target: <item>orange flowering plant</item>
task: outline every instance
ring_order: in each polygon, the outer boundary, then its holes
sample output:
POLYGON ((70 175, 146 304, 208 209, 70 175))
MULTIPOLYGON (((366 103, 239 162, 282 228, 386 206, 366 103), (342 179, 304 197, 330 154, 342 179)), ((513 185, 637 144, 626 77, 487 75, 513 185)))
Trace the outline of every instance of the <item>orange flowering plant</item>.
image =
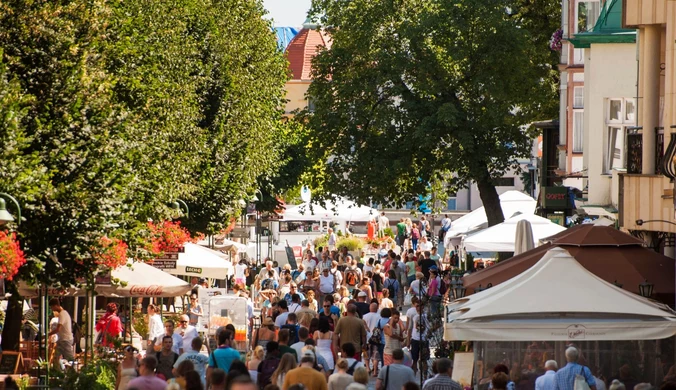
POLYGON ((158 223, 148 222, 148 226, 150 230, 151 236, 150 246, 149 250, 157 255, 165 252, 175 252, 182 248, 185 243, 194 241, 191 237, 190 232, 186 229, 180 226, 180 222, 167 221, 163 221, 158 223))
POLYGON ((17 273, 19 269, 26 261, 24 254, 20 247, 19 243, 16 239, 15 233, 7 233, 3 231, 0 231, 0 271, 6 279, 11 280, 17 273))
POLYGON ((119 239, 104 236, 99 239, 99 246, 93 250, 93 256, 97 264, 105 268, 115 269, 126 264, 128 256, 127 252, 128 246, 125 242, 119 239))

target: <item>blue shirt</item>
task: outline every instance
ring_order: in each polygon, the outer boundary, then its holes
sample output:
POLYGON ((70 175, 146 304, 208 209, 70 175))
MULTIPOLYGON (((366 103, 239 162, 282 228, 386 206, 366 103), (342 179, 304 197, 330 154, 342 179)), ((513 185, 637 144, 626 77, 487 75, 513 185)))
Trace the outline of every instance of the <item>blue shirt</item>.
POLYGON ((565 367, 556 372, 553 390, 574 390, 575 376, 578 375, 583 375, 587 383, 590 387, 596 385, 596 382, 589 368, 573 362, 569 362, 565 367))
POLYGON ((208 363, 209 367, 214 368, 219 368, 223 370, 227 373, 228 372, 233 361, 240 360, 240 353, 236 350, 232 348, 228 347, 219 347, 210 354, 208 363))
POLYGON ((541 376, 536 379, 535 386, 535 390, 554 390, 555 386, 555 376, 556 372, 552 370, 548 370, 541 376))

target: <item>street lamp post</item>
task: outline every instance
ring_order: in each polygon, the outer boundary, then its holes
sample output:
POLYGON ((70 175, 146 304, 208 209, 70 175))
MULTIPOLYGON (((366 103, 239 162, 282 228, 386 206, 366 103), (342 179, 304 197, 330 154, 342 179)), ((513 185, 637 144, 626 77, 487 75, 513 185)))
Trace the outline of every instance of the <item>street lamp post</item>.
POLYGON ((635 221, 636 225, 641 226, 644 224, 653 222, 668 223, 666 224, 676 225, 676 223, 674 222, 669 221, 665 220, 648 220, 638 219, 635 221))
POLYGON ((181 207, 182 205, 184 209, 185 207, 185 217, 189 219, 189 210, 188 206, 184 201, 180 199, 177 199, 171 203, 170 206, 173 209, 181 211, 181 207))
POLYGON ((21 219, 21 208, 17 200, 12 196, 6 193, 0 193, 0 223, 11 222, 15 220, 11 214, 7 211, 5 199, 4 201, 3 197, 4 197, 12 201, 16 207, 17 211, 17 225, 20 225, 21 219))

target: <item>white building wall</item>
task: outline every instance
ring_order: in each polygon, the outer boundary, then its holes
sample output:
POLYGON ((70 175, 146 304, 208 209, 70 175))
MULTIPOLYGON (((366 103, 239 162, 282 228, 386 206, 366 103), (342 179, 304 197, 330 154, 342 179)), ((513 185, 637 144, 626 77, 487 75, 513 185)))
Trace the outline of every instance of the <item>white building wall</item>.
POLYGON ((637 72, 635 56, 636 50, 635 44, 616 44, 592 44, 590 49, 586 49, 585 68, 585 141, 584 150, 589 152, 584 154, 584 165, 587 170, 588 180, 588 203, 595 205, 606 205, 611 204, 611 188, 612 176, 610 172, 604 172, 604 161, 608 144, 608 133, 606 124, 609 98, 633 98, 636 94, 636 80, 637 72))

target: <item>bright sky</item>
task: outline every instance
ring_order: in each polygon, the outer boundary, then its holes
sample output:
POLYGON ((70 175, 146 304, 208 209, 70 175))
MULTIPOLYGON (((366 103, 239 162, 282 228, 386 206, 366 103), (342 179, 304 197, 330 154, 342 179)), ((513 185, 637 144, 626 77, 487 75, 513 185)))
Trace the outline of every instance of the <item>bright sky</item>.
POLYGON ((311 0, 263 0, 265 9, 269 11, 268 17, 274 20, 274 26, 280 26, 301 27, 307 16, 307 12, 311 5, 311 0))

